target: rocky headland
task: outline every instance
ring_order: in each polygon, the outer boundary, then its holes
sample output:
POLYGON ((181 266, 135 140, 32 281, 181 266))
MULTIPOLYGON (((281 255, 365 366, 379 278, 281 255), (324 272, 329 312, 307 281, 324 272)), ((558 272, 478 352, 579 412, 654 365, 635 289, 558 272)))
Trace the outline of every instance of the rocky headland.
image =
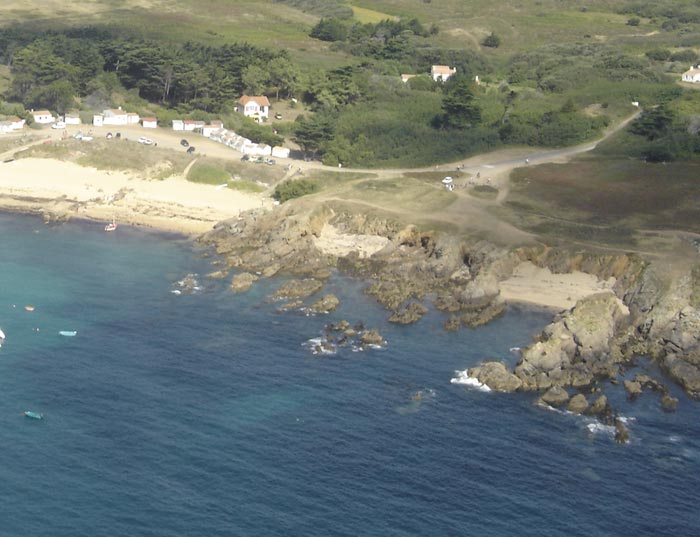
POLYGON ((678 402, 662 383, 642 377, 626 378, 636 363, 636 356, 647 355, 694 400, 700 398, 700 266, 689 266, 671 276, 662 264, 631 254, 613 254, 536 245, 507 248, 485 241, 443 232, 426 230, 394 220, 344 211, 327 202, 309 210, 289 202, 271 211, 253 211, 223 222, 200 239, 225 259, 223 272, 232 271, 232 287, 239 292, 251 286, 256 279, 282 274, 300 279, 278 290, 277 298, 301 298, 318 293, 333 270, 369 281, 366 291, 388 310, 389 321, 406 324, 416 322, 426 313, 428 304, 447 314, 445 328, 451 330, 484 324, 502 313, 506 305, 500 288, 525 262, 557 274, 583 272, 604 283, 602 291, 582 297, 570 308, 557 313, 532 344, 523 350, 514 368, 500 361, 487 359, 468 374, 496 391, 539 393, 538 402, 580 413, 590 414, 615 427, 619 441, 628 437, 623 424, 600 391, 601 382, 624 382, 631 399, 645 389, 656 391, 665 410, 673 410, 678 402), (319 239, 329 229, 349 247, 330 251, 319 239), (364 241, 372 236, 371 248, 364 241))

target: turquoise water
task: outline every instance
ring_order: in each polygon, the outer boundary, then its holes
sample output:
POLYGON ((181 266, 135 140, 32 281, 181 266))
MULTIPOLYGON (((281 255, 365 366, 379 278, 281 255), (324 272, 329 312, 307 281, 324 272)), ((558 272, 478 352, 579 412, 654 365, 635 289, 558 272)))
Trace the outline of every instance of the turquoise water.
MULTIPOLYGON (((203 289, 194 295, 173 295, 173 283, 192 271, 203 275, 212 270, 210 261, 185 240, 122 227, 107 235, 98 224, 72 224, 48 228, 32 217, 1 215, 0 222, 0 324, 7 337, 0 354, 0 536, 351 536, 474 535, 478 536, 639 535, 695 536, 700 519, 696 496, 700 490, 700 407, 681 396, 678 413, 663 414, 653 394, 628 404, 619 386, 605 386, 606 393, 630 420, 632 443, 618 447, 607 430, 590 431, 591 420, 535 408, 530 395, 485 393, 449 383, 456 373, 486 358, 517 360, 509 348, 527 345, 549 317, 545 312, 514 308, 486 327, 451 334, 441 330, 442 316, 434 311, 414 327, 388 325, 385 312, 361 293, 362 283, 335 276, 328 287, 342 299, 341 309, 329 316, 309 317, 296 313, 278 314, 266 297, 281 281, 262 282, 249 293, 235 296, 226 291, 226 281, 200 278, 203 289), (343 319, 378 328, 388 341, 387 349, 354 352, 348 347, 331 356, 315 357, 303 343, 321 333, 325 324, 343 319), (44 413, 42 422, 22 417, 25 409, 44 413), (60 330, 77 331, 76 337, 60 337, 60 330), (425 396, 418 402, 411 398, 419 389, 425 396)), ((642 361, 642 369, 656 375, 655 367, 642 361)))

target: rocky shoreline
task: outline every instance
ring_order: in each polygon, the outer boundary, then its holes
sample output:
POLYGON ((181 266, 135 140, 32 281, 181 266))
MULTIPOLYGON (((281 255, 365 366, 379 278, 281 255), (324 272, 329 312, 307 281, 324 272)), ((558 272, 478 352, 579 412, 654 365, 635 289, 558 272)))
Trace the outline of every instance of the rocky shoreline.
MULTIPOLYGON (((443 325, 449 330, 484 324, 501 314, 507 305, 500 292, 500 283, 512 276, 518 266, 527 262, 559 274, 581 271, 612 283, 608 290, 581 298, 574 307, 557 314, 532 345, 523 350, 514 368, 488 358, 468 374, 495 391, 540 393, 539 402, 578 413, 596 415, 602 422, 616 427, 618 441, 626 441, 629 434, 599 389, 603 382, 619 383, 634 366, 636 356, 645 355, 656 361, 671 380, 679 384, 692 400, 700 398, 700 267, 691 267, 672 278, 654 263, 632 254, 604 254, 538 245, 508 249, 491 243, 418 228, 390 220, 349 213, 325 204, 306 211, 290 203, 269 211, 252 211, 221 223, 199 240, 213 247, 224 260, 221 274, 237 271, 231 282, 237 292, 249 288, 256 279, 281 274, 302 278, 301 290, 280 289, 280 297, 297 299, 318 293, 333 270, 370 281, 366 291, 387 309, 390 322, 406 324, 416 322, 427 312, 426 301, 449 316, 443 325), (347 236, 374 236, 384 238, 384 246, 370 254, 358 248, 343 255, 327 253, 317 247, 317 240, 327 225, 347 236)), ((672 411, 678 403, 661 383, 637 376, 623 381, 632 399, 644 388, 660 392, 663 409, 672 411)))

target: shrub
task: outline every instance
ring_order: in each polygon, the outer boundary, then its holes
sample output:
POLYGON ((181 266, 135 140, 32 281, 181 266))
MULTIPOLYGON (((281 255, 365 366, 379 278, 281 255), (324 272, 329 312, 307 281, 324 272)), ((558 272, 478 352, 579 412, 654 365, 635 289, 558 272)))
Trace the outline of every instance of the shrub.
POLYGON ((672 54, 670 59, 675 62, 696 63, 698 59, 697 53, 691 49, 685 49, 672 54))
POLYGON ((655 61, 667 61, 671 56, 671 52, 667 49, 658 48, 656 49, 650 50, 645 53, 648 58, 655 61))
POLYGON ((304 179, 299 179, 297 180, 289 180, 277 185, 273 194, 272 197, 281 203, 283 203, 289 200, 313 193, 319 190, 319 184, 316 182, 304 179))
POLYGON ((499 47, 500 43, 500 38, 493 32, 482 41, 482 45, 488 47, 492 48, 496 48, 499 47))

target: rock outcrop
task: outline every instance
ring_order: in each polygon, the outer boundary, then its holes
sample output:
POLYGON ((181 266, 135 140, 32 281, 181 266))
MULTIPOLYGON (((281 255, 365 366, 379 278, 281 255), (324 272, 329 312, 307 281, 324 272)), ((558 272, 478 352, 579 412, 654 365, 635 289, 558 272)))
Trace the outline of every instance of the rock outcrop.
POLYGON ((500 362, 492 361, 484 363, 480 366, 473 368, 468 371, 469 376, 475 378, 493 390, 504 392, 513 392, 517 390, 521 387, 521 380, 508 370, 505 365, 500 362))
MULTIPOLYGON (((612 283, 609 292, 584 298, 572 309, 559 314, 534 343, 523 351, 516 369, 484 364, 476 377, 495 389, 545 392, 553 387, 588 393, 600 379, 615 379, 621 366, 635 355, 648 355, 692 397, 700 399, 700 266, 680 265, 671 277, 663 269, 634 255, 573 251, 541 245, 514 249, 498 247, 488 242, 427 230, 388 219, 349 211, 329 202, 309 210, 302 203, 287 203, 268 213, 258 209, 219 224, 201 240, 214 246, 218 254, 226 258, 220 274, 237 268, 250 274, 233 278, 242 289, 250 285, 253 274, 265 278, 282 273, 299 279, 274 295, 276 299, 297 300, 319 291, 333 269, 373 282, 366 291, 388 309, 391 322, 408 323, 417 321, 424 314, 424 302, 431 298, 435 307, 449 315, 444 324, 447 330, 482 324, 501 314, 505 306, 500 294, 499 282, 509 278, 518 264, 527 261, 556 274, 580 270, 612 283), (351 252, 343 255, 330 255, 317 248, 318 239, 328 224, 340 234, 359 238, 373 235, 382 238, 380 250, 351 252)), ((610 420, 614 413, 606 401, 594 400, 590 405, 575 393, 568 403, 583 412, 610 420)), ((624 383, 631 399, 648 387, 635 380, 624 383)), ((659 392, 664 408, 674 408, 674 399, 666 392, 659 392)))
POLYGON ((614 339, 628 315, 627 309, 613 293, 602 293, 581 300, 573 309, 558 316, 542 333, 539 341, 525 349, 520 360, 515 369, 515 373, 522 382, 522 390, 541 390, 556 386, 570 386, 576 388, 584 388, 592 385, 597 378, 604 377, 613 378, 617 372, 615 364, 623 360, 622 356, 615 352, 614 339))

